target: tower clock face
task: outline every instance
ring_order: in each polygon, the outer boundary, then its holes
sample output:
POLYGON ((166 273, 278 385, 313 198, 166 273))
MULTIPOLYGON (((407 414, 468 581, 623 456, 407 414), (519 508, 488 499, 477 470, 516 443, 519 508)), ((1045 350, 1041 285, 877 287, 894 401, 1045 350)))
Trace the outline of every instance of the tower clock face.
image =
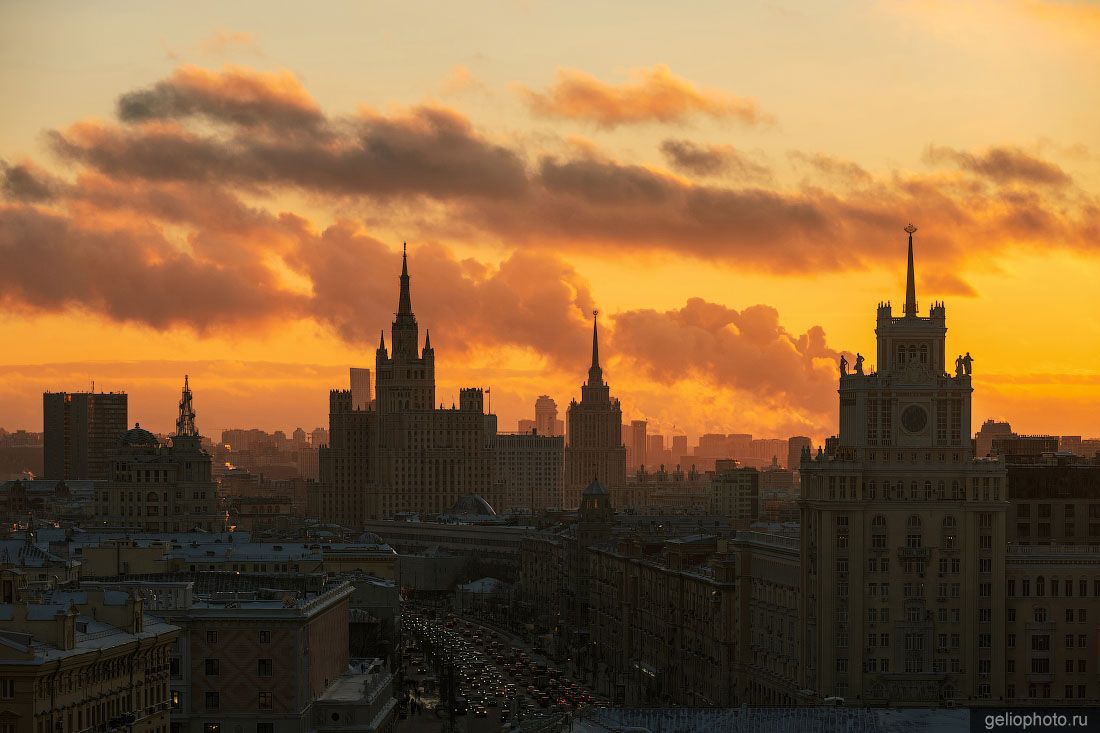
POLYGON ((907 432, 914 433, 919 433, 925 428, 927 421, 927 413, 923 408, 917 405, 909 405, 902 411, 901 418, 902 425, 907 432))

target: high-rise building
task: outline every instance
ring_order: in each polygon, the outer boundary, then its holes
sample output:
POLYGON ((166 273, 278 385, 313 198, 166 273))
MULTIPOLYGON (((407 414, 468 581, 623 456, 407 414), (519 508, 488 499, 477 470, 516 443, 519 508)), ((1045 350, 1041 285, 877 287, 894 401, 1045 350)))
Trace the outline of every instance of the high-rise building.
POLYGON ((366 368, 362 368, 350 367, 350 386, 352 398, 352 408, 356 410, 366 410, 370 408, 371 394, 371 371, 366 368))
POLYGON ((673 435, 671 441, 671 463, 675 465, 679 465, 686 468, 684 457, 688 456, 687 435, 673 435))
POLYGON ((61 480, 74 479, 107 480, 111 473, 111 456, 128 424, 127 394, 123 393, 90 392, 86 393, 46 392, 43 397, 44 445, 44 478, 61 480))
POLYGON ((530 419, 520 419, 518 422, 518 427, 517 432, 522 433, 530 433, 537 430, 537 421, 530 419))
POLYGON ((803 436, 794 436, 788 439, 787 464, 788 470, 795 471, 800 470, 801 456, 804 449, 808 451, 812 449, 812 441, 809 437, 803 436))
POLYGON ((496 416, 485 413, 483 389, 462 388, 458 406, 435 408, 435 360, 428 332, 421 348, 417 321, 412 309, 407 254, 402 262, 397 313, 391 329, 391 349, 387 349, 383 333, 375 356, 375 398, 368 410, 356 410, 351 390, 333 390, 330 395, 330 446, 320 453, 321 511, 325 520, 362 528, 364 521, 391 516, 399 512, 440 513, 452 507, 461 496, 491 493, 494 487, 493 443, 496 432, 496 416))
POLYGON ((564 449, 564 440, 561 436, 543 435, 538 431, 518 434, 498 434, 495 439, 496 478, 498 486, 491 497, 485 496, 497 510, 508 509, 518 509, 539 512, 562 506, 562 492, 564 449))
POLYGON ((329 430, 319 427, 310 432, 310 444, 315 450, 327 444, 329 440, 329 430))
POLYGON ((970 437, 972 385, 968 358, 958 357, 953 374, 947 371, 945 305, 934 302, 926 318, 917 314, 911 226, 909 240, 906 301, 902 315, 895 317, 889 303, 880 303, 877 315, 877 373, 865 373, 858 354, 852 373, 842 360, 839 381, 839 436, 829 439, 825 454, 802 465, 801 513, 802 687, 864 705, 932 705, 950 701, 995 701, 1005 697, 1005 559, 1007 494, 1004 463, 974 458, 970 437))
POLYGON ((635 420, 630 423, 632 429, 631 440, 634 468, 637 469, 647 465, 647 422, 644 420, 635 420))
POLYGON ((540 395, 535 404, 535 426, 540 435, 559 436, 563 434, 564 422, 557 418, 558 409, 555 401, 549 395, 540 395))
POLYGON ((217 484, 213 481, 211 455, 201 447, 201 435, 197 432, 188 379, 185 375, 175 431, 168 446, 163 445, 153 434, 137 425, 122 435, 113 454, 112 473, 106 487, 96 492, 95 513, 97 522, 117 527, 132 527, 151 532, 176 532, 197 529, 208 532, 223 531, 225 524, 225 512, 218 507, 217 484))
POLYGON ((611 399, 609 385, 603 380, 603 371, 599 363, 597 321, 594 313, 592 352, 592 359, 587 382, 581 387, 581 401, 572 400, 567 411, 568 441, 565 452, 564 508, 579 507, 583 489, 596 480, 611 492, 611 497, 626 484, 626 456, 622 441, 622 412, 618 399, 611 399))
POLYGON ((709 510, 711 514, 722 517, 741 523, 741 527, 747 529, 749 523, 759 516, 760 474, 755 468, 740 466, 736 460, 728 459, 719 459, 708 490, 709 510))
POLYGON ((993 438, 1008 437, 1015 435, 1008 422, 999 422, 988 418, 983 424, 975 436, 975 456, 980 458, 989 456, 992 450, 993 438))

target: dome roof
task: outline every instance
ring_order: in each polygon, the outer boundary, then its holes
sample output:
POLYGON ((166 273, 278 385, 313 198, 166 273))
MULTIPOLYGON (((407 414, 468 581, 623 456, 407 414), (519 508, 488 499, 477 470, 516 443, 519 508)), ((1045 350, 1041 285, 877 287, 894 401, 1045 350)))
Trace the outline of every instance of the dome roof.
POLYGON ((595 480, 585 488, 582 493, 582 496, 604 496, 609 495, 607 488, 597 480, 595 480))
POLYGON ((360 544, 371 544, 380 545, 385 544, 384 540, 379 535, 372 532, 364 532, 357 538, 356 542, 360 544))
POLYGON ((150 432, 140 427, 140 423, 135 423, 135 427, 125 432, 121 438, 120 443, 121 447, 134 448, 157 447, 159 443, 158 439, 150 432))
POLYGON ((496 512, 486 500, 477 495, 468 495, 459 499, 452 508, 450 514, 461 514, 485 516, 495 516, 496 512))

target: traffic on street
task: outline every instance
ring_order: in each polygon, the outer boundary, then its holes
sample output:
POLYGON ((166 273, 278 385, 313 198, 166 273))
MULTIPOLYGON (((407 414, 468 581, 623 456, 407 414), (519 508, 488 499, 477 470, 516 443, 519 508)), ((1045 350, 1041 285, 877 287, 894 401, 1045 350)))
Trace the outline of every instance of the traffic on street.
POLYGON ((451 613, 436 614, 428 609, 405 608, 403 623, 402 669, 404 686, 398 730, 412 733, 440 730, 440 721, 460 723, 455 728, 475 733, 517 729, 522 722, 559 720, 566 729, 577 710, 587 706, 606 706, 609 702, 594 694, 521 640, 505 632, 451 613))

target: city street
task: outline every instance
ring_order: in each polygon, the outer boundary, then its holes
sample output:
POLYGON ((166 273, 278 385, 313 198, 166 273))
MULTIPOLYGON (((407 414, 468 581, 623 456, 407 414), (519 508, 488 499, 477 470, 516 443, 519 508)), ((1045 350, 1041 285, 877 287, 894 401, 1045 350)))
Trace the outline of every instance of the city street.
POLYGON ((449 614, 433 617, 412 607, 406 609, 404 622, 403 679, 411 700, 408 717, 397 722, 400 733, 422 733, 450 730, 448 679, 453 679, 456 710, 454 730, 464 733, 486 733, 510 729, 513 722, 540 719, 558 719, 566 726, 574 711, 583 706, 603 703, 596 696, 518 638, 470 619, 449 614), (424 706, 420 714, 411 712, 412 702, 424 706))

